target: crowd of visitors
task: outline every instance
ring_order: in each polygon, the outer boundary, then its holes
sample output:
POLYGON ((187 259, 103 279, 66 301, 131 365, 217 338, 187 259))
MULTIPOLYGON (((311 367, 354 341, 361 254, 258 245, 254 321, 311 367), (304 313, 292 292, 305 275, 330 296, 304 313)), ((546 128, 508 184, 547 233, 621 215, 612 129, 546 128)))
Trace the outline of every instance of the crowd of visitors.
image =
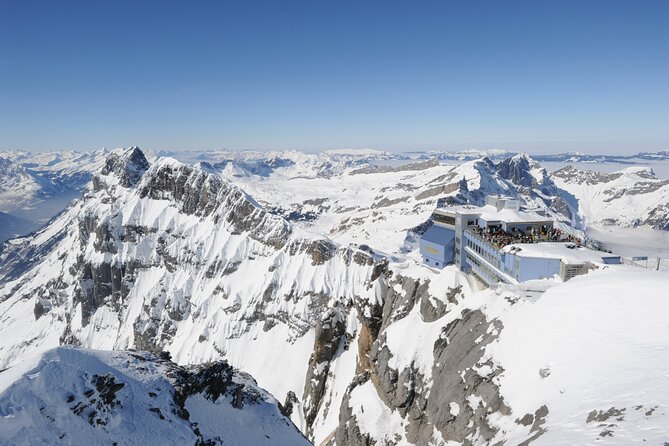
POLYGON ((523 243, 552 242, 572 242, 580 246, 581 240, 577 237, 570 234, 566 234, 558 228, 551 228, 531 229, 525 232, 518 230, 506 231, 499 227, 494 227, 482 228, 475 226, 470 230, 476 234, 499 249, 500 249, 510 244, 523 243))

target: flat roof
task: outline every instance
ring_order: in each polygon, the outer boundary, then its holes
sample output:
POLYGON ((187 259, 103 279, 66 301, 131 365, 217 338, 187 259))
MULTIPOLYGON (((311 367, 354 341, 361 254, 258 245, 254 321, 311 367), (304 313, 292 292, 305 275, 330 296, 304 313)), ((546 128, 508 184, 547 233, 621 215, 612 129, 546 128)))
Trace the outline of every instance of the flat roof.
POLYGON ((541 258, 558 259, 567 264, 582 264, 586 262, 592 262, 603 263, 603 258, 618 258, 619 256, 605 252, 582 247, 577 247, 573 242, 539 242, 530 244, 524 243, 512 244, 505 246, 502 250, 506 253, 513 251, 515 255, 520 257, 541 258))
POLYGON ((428 229, 423 235, 420 240, 422 240, 430 242, 441 245, 444 245, 449 242, 454 236, 454 231, 435 224, 428 229))
POLYGON ((458 205, 446 207, 438 208, 434 212, 452 214, 457 213, 469 215, 475 214, 487 222, 492 221, 503 221, 509 223, 554 222, 552 218, 540 215, 536 212, 524 210, 517 210, 506 208, 499 210, 494 206, 490 205, 479 206, 467 205, 458 205))
POLYGON ((523 223, 538 222, 553 222, 552 218, 540 215, 535 212, 529 211, 523 211, 506 208, 499 210, 495 207, 490 205, 487 205, 480 208, 480 218, 487 222, 492 221, 503 221, 509 223, 519 222, 523 223))
POLYGON ((479 206, 467 205, 455 205, 457 206, 452 206, 437 208, 436 207, 435 212, 452 214, 456 213, 469 214, 474 214, 479 212, 480 208, 479 206))

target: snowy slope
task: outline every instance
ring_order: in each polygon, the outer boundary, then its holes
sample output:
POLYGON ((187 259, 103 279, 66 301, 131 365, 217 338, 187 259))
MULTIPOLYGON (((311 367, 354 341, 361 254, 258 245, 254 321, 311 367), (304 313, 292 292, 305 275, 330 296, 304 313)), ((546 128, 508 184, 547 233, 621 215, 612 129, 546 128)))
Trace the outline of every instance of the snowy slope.
POLYGON ((439 271, 419 265, 412 239, 438 203, 480 202, 487 193, 505 193, 520 197, 526 205, 568 221, 571 205, 542 168, 523 154, 497 163, 485 158, 456 166, 430 161, 398 166, 353 165, 333 174, 301 176, 289 166, 275 167, 265 176, 246 170, 226 180, 214 161, 191 166, 163 157, 150 164, 138 149, 111 153, 85 195, 34 236, 13 240, 0 250, 0 368, 13 365, 0 382, 26 358, 65 343, 100 349, 168 350, 179 364, 198 364, 223 358, 253 377, 282 402, 286 414, 314 444, 360 445, 377 444, 517 444, 534 439, 534 444, 627 444, 641 433, 652 445, 667 437, 669 391, 664 374, 669 335, 663 316, 668 310, 669 275, 628 266, 608 266, 565 283, 553 279, 481 291, 472 279, 452 266, 439 271))
POLYGON ((656 229, 669 230, 669 180, 656 179, 652 169, 643 167, 629 167, 610 174, 578 170, 570 165, 550 174, 554 181, 558 186, 573 196, 578 201, 578 211, 589 224, 622 226, 627 227, 647 226, 656 229))
POLYGON ((255 377, 281 400, 291 392, 302 402, 310 356, 314 348, 314 329, 330 309, 365 296, 378 260, 374 255, 354 247, 340 247, 323 237, 308 234, 260 208, 244 192, 214 174, 164 158, 150 166, 139 149, 132 149, 112 154, 88 193, 32 237, 14 240, 0 251, 1 273, 7 282, 0 286, 0 368, 15 364, 23 357, 67 342, 99 349, 166 349, 181 363, 200 363, 223 357, 255 377), (274 370, 276 363, 286 363, 285 376, 277 376, 274 370))
MULTIPOLYGON (((427 289, 434 302, 442 301, 448 308, 437 320, 425 308, 425 293, 403 301, 391 324, 383 324, 371 352, 368 370, 354 378, 340 412, 345 422, 337 430, 337 444, 362 444, 371 439, 390 444, 522 444, 560 445, 589 444, 607 445, 662 444, 669 436, 669 381, 666 374, 669 349, 668 295, 669 275, 623 266, 606 268, 563 284, 548 280, 512 287, 474 292, 464 289, 456 296, 441 284, 427 289), (536 289, 548 290, 537 297, 536 289)), ((454 274, 445 269, 440 276, 454 274)))
POLYGON ((436 206, 451 203, 471 203, 482 204, 487 194, 505 194, 519 197, 527 207, 543 211, 565 222, 572 221, 570 206, 559 196, 558 190, 543 169, 525 155, 507 159, 504 165, 497 165, 487 158, 455 165, 441 163, 436 160, 403 165, 395 168, 353 168, 331 177, 312 177, 273 175, 268 177, 246 176, 233 179, 268 209, 313 232, 324 234, 343 244, 353 243, 369 245, 390 255, 402 255, 415 252, 416 236, 414 231, 426 222, 436 206))
MULTIPOLYGON (((75 152, 35 152, 8 151, 0 153, 0 212, 10 213, 14 217, 24 220, 26 224, 11 231, 11 235, 24 235, 40 227, 65 207, 73 199, 78 197, 95 172, 99 171, 107 156, 105 151, 79 153, 75 152)), ((9 233, 10 231, 0 228, 0 233, 9 233)), ((7 239, 3 236, 0 241, 7 239)))
MULTIPOLYGON (((498 380, 502 395, 519 419, 526 413, 533 414, 542 406, 546 406, 545 424, 535 431, 539 438, 533 445, 609 444, 663 444, 669 437, 669 379, 666 372, 669 355, 669 322, 665 316, 669 302, 667 273, 646 272, 637 268, 600 270, 550 289, 537 302, 520 301, 512 311, 506 311, 498 316, 504 327, 497 341, 487 347, 486 356, 504 370, 498 380)), ((502 428, 508 432, 497 436, 512 442, 522 440, 526 434, 519 426, 508 423, 502 428)))
POLYGON ((16 163, 9 159, 0 157, 0 211, 7 212, 26 205, 35 200, 53 191, 48 183, 40 180, 40 178, 34 175, 21 165, 16 163))
POLYGON ((112 444, 135 445, 172 445, 195 444, 222 445, 306 445, 310 444, 281 412, 277 401, 265 391, 259 388, 251 377, 234 370, 225 362, 212 363, 197 367, 184 368, 158 356, 142 352, 107 352, 60 347, 32 360, 0 373, 0 445, 95 445, 112 444))

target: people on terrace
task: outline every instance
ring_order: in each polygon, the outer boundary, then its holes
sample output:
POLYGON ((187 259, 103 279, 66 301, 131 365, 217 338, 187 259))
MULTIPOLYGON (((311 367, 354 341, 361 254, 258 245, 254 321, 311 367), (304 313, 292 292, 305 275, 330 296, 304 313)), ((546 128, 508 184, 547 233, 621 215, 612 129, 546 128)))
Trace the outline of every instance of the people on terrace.
POLYGON ((499 226, 491 226, 486 228, 474 227, 470 229, 496 248, 500 249, 510 244, 523 243, 552 242, 568 241, 580 245, 580 239, 570 234, 565 234, 558 228, 548 229, 545 225, 537 230, 533 228, 526 232, 518 231, 515 227, 510 231, 505 231, 499 226))

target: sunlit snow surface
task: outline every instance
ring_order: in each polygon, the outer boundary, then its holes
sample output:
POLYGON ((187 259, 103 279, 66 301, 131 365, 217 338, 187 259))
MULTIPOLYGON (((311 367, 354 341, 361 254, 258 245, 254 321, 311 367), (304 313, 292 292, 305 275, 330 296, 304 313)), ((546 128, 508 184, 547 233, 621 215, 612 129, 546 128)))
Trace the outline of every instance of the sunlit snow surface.
MULTIPOLYGON (((669 322, 669 279, 668 274, 627 266, 605 268, 563 283, 547 280, 520 286, 510 286, 496 290, 469 291, 465 300, 436 322, 424 322, 417 307, 386 330, 387 344, 391 351, 393 367, 399 370, 414 364, 429 377, 433 363, 432 347, 443 327, 458 317, 465 308, 481 308, 489 318, 497 318, 504 326, 497 340, 487 346, 482 363, 489 359, 504 370, 496 380, 500 387, 501 395, 513 412, 508 416, 498 416, 494 424, 501 429, 494 439, 517 445, 531 436, 530 427, 520 425, 515 421, 545 405, 550 409, 545 422, 546 432, 531 443, 541 445, 610 444, 661 444, 669 438, 669 322), (603 421, 587 421, 594 413, 608 413, 622 412, 603 421), (544 289, 539 295, 531 294, 525 299, 528 289, 544 289)), ((374 393, 374 386, 368 382, 351 393, 351 403, 362 429, 376 438, 404 437, 406 421, 389 412, 374 393)), ((439 275, 453 278, 456 273, 447 269, 439 275)), ((477 373, 486 375, 485 367, 481 367, 477 373)))
POLYGON ((224 394, 214 399, 197 392, 186 398, 183 405, 189 414, 183 414, 173 396, 178 376, 174 366, 146 353, 124 352, 108 352, 61 347, 0 373, 0 445, 101 445, 105 444, 142 445, 172 445, 195 444, 199 440, 194 428, 200 433, 200 440, 220 439, 212 444, 238 445, 308 445, 309 443, 289 421, 280 414, 276 400, 255 385, 249 377, 239 374, 233 376, 231 385, 242 389, 248 395, 238 407, 233 407, 233 396, 224 394), (99 385, 101 377, 114 384, 114 388, 99 385))
MULTIPOLYGON (((433 191, 464 179, 470 191, 481 187, 503 193, 509 184, 479 177, 473 162, 431 165, 423 169, 355 172, 365 166, 339 166, 327 175, 319 175, 323 159, 307 157, 304 163, 297 162, 266 176, 251 174, 241 165, 219 166, 220 175, 239 186, 263 207, 285 217, 298 210, 291 224, 296 231, 292 240, 314 240, 325 236, 339 243, 342 251, 351 243, 368 245, 389 259, 392 276, 428 280, 430 300, 448 305, 448 313, 433 322, 425 322, 418 307, 389 324, 383 333, 392 355, 388 364, 398 371, 413 365, 430 382, 434 363, 433 346, 445 327, 462 316, 464 310, 481 309, 489 319, 497 319, 504 325, 475 368, 478 375, 489 376, 491 365, 504 370, 495 378, 511 415, 492 414, 494 425, 500 429, 494 439, 517 445, 536 434, 515 421, 546 405, 545 432, 531 444, 560 445, 583 444, 661 444, 669 439, 669 324, 669 274, 626 265, 601 268, 565 283, 556 278, 487 290, 451 266, 441 271, 420 266, 415 237, 407 231, 424 222, 448 190, 433 191), (463 298, 447 303, 446 292, 461 285, 463 298)), ((124 349, 134 347, 133 325, 144 307, 156 297, 159 318, 188 300, 192 308, 183 320, 174 322, 175 332, 165 346, 179 363, 198 363, 223 357, 255 379, 282 402, 290 390, 302 402, 309 359, 314 349, 314 328, 300 334, 293 323, 308 319, 308 302, 283 299, 294 290, 303 293, 326 293, 333 302, 382 302, 383 287, 369 284, 372 266, 348 265, 341 256, 321 265, 313 265, 310 259, 275 251, 210 220, 182 214, 170 203, 120 191, 114 204, 95 199, 77 203, 29 242, 43 245, 60 230, 68 235, 34 270, 19 280, 0 285, 0 364, 16 366, 0 374, 0 386, 7 386, 25 358, 58 345, 68 317, 72 317, 72 333, 83 346, 104 349, 124 349), (80 309, 72 304, 72 287, 54 288, 64 305, 35 320, 36 289, 62 273, 67 279, 79 240, 70 220, 89 212, 123 225, 141 225, 177 236, 166 251, 182 262, 198 257, 202 267, 181 267, 168 272, 155 253, 157 236, 144 238, 140 244, 125 244, 117 254, 98 253, 90 242, 83 253, 91 261, 139 259, 156 264, 140 272, 120 314, 102 305, 86 327, 82 326, 80 309), (288 316, 289 324, 281 321, 269 329, 246 320, 272 281, 278 283, 277 298, 265 311, 288 316), (240 263, 235 271, 223 277, 205 278, 203 270, 221 259, 240 263)), ((315 445, 332 438, 339 423, 339 411, 359 364, 360 315, 355 307, 346 314, 346 337, 353 341, 337 350, 326 378, 324 398, 312 427, 315 445)), ((370 434, 380 444, 390 440, 406 445, 406 420, 385 404, 371 380, 349 391, 349 405, 362 432, 370 434)), ((615 207, 603 201, 596 187, 572 189, 586 204, 581 213, 589 219, 600 211, 614 215, 615 207)), ((653 204, 649 196, 632 204, 639 213, 653 204)), ((291 418, 301 429, 306 429, 299 405, 291 418)), ((453 403, 447 406, 453 416, 464 413, 466 407, 453 403)), ((212 414, 193 410, 206 419, 212 414)), ((480 404, 474 397, 464 404, 480 404)), ((435 445, 441 436, 434 430, 435 445)), ((626 218, 626 210, 615 214, 626 218)))

